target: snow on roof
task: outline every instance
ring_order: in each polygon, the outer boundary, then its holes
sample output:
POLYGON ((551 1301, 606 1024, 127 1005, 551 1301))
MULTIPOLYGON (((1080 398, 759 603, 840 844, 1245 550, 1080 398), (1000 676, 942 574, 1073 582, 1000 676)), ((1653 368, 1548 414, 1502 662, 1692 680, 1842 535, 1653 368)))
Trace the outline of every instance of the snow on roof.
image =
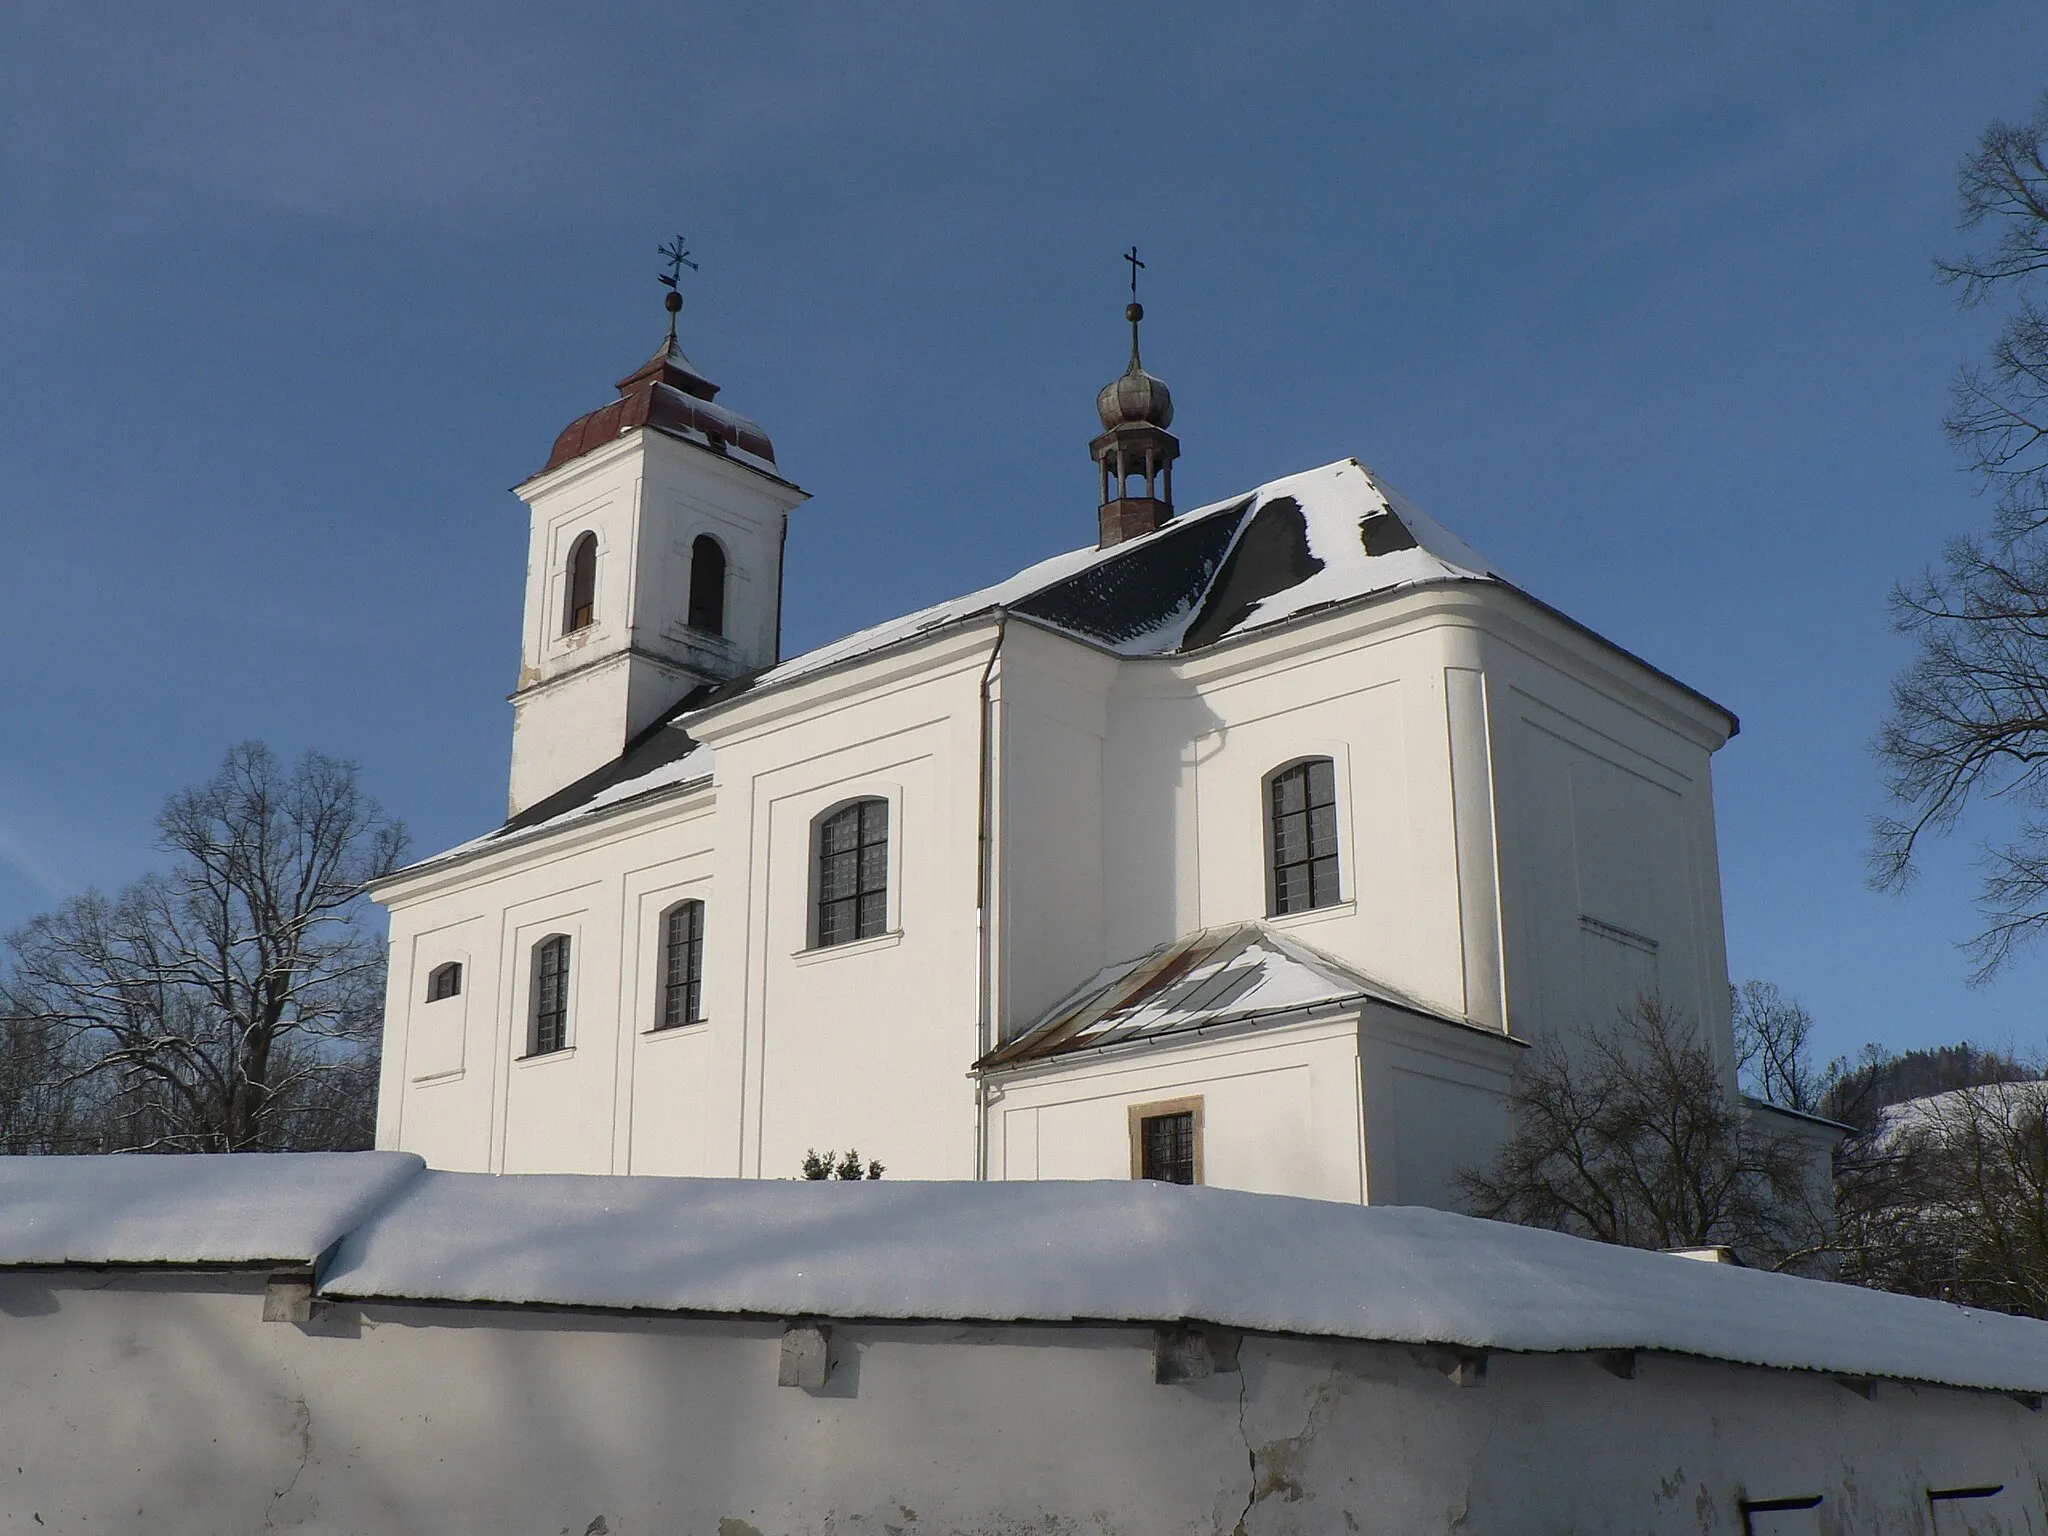
POLYGON ((1428 581, 1501 579, 1499 571, 1352 458, 1265 484, 1244 496, 1184 513, 1150 534, 1105 549, 1085 548, 1052 557, 993 585, 860 631, 781 663, 750 680, 749 689, 771 686, 881 650, 941 626, 996 609, 1014 609, 1130 656, 1156 656, 1189 650, 1317 608, 1428 581))
POLYGON ((715 759, 712 747, 694 741, 676 725, 665 728, 681 755, 636 772, 637 765, 623 756, 589 779, 577 781, 564 794, 550 797, 499 828, 423 862, 434 862, 506 840, 514 835, 562 825, 658 791, 708 782, 713 776, 715 759), (592 787, 593 779, 603 787, 592 787))
POLYGON ((310 1265, 424 1167, 423 1159, 405 1152, 311 1154, 151 1155, 0 1158, 0 1265, 125 1264, 192 1265, 277 1264, 310 1265))
POLYGON ((1462 1024, 1449 1015, 1259 922, 1246 922, 1202 930, 1134 959, 1108 966, 1047 1011, 1023 1033, 976 1063, 986 1069, 1181 1034, 1234 1022, 1253 1023, 1260 1019, 1369 999, 1462 1024))
POLYGON ((1359 1206, 1144 1181, 985 1183, 750 1181, 561 1175, 500 1176, 426 1172, 344 1242, 320 1283, 327 1296, 852 1319, 1163 1323, 1191 1320, 1247 1330, 1516 1352, 1645 1349, 1753 1365, 2021 1392, 2048 1391, 2048 1324, 1826 1282, 1709 1264, 1421 1208, 1359 1206))

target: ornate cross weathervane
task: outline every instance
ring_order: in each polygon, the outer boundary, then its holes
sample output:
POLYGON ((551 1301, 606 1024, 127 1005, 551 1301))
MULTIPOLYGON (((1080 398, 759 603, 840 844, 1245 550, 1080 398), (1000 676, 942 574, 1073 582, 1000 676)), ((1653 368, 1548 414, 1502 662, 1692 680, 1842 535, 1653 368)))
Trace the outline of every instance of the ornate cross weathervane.
POLYGON ((669 317, 668 343, 673 346, 676 340, 676 318, 682 306, 679 288, 680 272, 685 265, 693 271, 699 270, 698 263, 692 259, 683 236, 679 234, 671 243, 658 249, 658 253, 668 262, 668 272, 658 275, 658 281, 669 290, 664 301, 669 317))

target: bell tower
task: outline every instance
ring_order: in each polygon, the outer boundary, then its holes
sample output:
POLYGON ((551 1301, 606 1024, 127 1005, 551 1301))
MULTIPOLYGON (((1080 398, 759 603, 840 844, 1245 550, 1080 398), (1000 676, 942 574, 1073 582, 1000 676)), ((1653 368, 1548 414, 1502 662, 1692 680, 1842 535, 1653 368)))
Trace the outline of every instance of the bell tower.
POLYGON ((1099 513, 1099 548, 1105 548, 1152 531, 1172 516, 1172 465, 1179 453, 1178 439, 1168 430, 1173 418, 1173 404, 1167 384, 1143 370, 1139 353, 1139 325, 1145 312, 1137 299, 1137 273, 1143 266, 1135 246, 1123 257, 1131 266, 1131 300, 1125 312, 1132 331, 1132 354, 1125 372, 1098 392, 1097 407, 1104 432, 1090 443, 1090 453, 1101 472, 1102 498, 1099 513))
POLYGON ((515 691, 509 814, 514 815, 619 756, 629 741, 696 689, 771 665, 778 659, 782 551, 788 513, 807 497, 778 470, 772 443, 755 422, 713 402, 719 390, 683 354, 676 338, 677 276, 691 262, 679 239, 667 255, 669 334, 651 358, 617 382, 618 399, 575 420, 559 435, 544 466, 515 490, 531 511, 520 671, 515 691))

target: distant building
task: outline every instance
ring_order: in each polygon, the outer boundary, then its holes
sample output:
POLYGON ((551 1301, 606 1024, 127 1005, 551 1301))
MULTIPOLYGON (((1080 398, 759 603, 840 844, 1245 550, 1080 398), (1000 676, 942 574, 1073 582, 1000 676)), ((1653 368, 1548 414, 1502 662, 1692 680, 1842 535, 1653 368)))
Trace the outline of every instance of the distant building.
POLYGON ((1049 559, 1003 582, 788 659, 779 655, 781 566, 789 515, 802 501, 761 427, 713 402, 717 390, 670 341, 618 386, 620 399, 573 422, 519 493, 532 512, 507 824, 381 881, 393 941, 378 1142, 445 1169, 789 1177, 810 1148, 855 1146, 902 1179, 1162 1178, 1353 1202, 1449 1205, 1455 1168, 1488 1158, 1506 1127, 1501 1097, 1526 1043, 1612 1017, 1648 991, 1700 1022, 1734 1083, 1710 762, 1737 726, 1729 711, 1528 594, 1354 459, 1296 473, 1215 505, 1175 513, 1171 396, 1138 362, 1135 304, 1131 366, 1100 394, 1098 544, 1049 559))

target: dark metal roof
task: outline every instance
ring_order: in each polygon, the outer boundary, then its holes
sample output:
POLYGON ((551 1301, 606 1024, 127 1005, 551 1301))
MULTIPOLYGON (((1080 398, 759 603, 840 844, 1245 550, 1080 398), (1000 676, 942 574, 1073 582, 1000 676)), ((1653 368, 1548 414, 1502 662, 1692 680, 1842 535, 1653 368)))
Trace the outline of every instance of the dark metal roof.
POLYGON ((1016 603, 1014 610, 1068 631, 1114 645, 1135 640, 1154 631, 1199 598, 1225 562, 1226 553, 1253 498, 1246 497, 1236 503, 1186 520, 1169 522, 1154 537, 1119 547, 1115 554, 1016 603))

